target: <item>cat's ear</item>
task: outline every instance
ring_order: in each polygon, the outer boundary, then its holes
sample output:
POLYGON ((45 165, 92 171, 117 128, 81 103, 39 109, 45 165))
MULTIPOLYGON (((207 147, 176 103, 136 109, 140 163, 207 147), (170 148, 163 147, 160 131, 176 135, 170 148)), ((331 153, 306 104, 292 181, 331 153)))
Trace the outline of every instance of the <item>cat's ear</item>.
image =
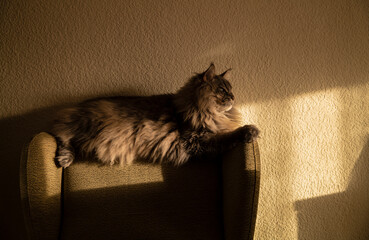
POLYGON ((211 63, 211 64, 207 70, 202 74, 203 78, 204 81, 208 82, 212 80, 214 78, 215 74, 215 67, 213 63, 211 63))
POLYGON ((226 76, 224 75, 228 75, 226 74, 231 70, 233 69, 230 68, 226 70, 226 71, 219 75, 219 76, 224 77, 226 76))

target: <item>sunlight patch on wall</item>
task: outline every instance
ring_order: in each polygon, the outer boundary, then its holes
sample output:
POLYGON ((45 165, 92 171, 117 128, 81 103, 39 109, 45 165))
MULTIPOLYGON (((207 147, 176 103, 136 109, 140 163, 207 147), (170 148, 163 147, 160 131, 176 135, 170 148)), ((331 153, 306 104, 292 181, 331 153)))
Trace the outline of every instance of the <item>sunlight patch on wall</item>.
MULTIPOLYGON (((292 223, 296 222, 296 217, 293 210, 293 205, 289 203, 293 193, 290 185, 291 147, 292 142, 291 135, 291 111, 289 103, 289 99, 270 99, 266 101, 257 103, 246 103, 240 106, 244 124, 254 124, 261 130, 260 138, 258 141, 260 147, 261 161, 261 174, 260 191, 258 213, 257 227, 264 230, 256 232, 255 239, 270 239, 270 236, 279 236, 280 239, 291 239, 290 235, 285 235, 286 223, 292 223), (259 221, 259 219, 277 219, 279 220, 272 223, 269 221, 259 221)), ((288 233, 297 236, 297 228, 290 227, 288 233)))
POLYGON ((293 193, 294 200, 298 200, 340 192, 345 190, 346 183, 341 176, 342 174, 340 154, 341 144, 340 137, 340 94, 339 90, 328 90, 315 93, 307 94, 291 99, 292 131, 292 151, 291 158, 292 164, 291 168, 293 193))
POLYGON ((245 103, 238 107, 242 114, 244 124, 254 124, 261 129, 261 137, 258 141, 261 155, 261 179, 258 214, 257 228, 262 230, 256 231, 255 239, 269 239, 276 235, 281 239, 297 239, 299 231, 298 219, 295 213, 294 202, 324 196, 341 196, 335 193, 347 192, 349 185, 357 185, 358 180, 353 178, 353 169, 369 136, 369 80, 368 83, 353 86, 339 87, 294 96, 284 99, 268 99, 264 101, 253 103, 245 103))
POLYGON ((238 108, 241 114, 242 120, 242 125, 251 124, 255 125, 256 124, 258 119, 257 115, 257 111, 256 111, 258 107, 257 105, 253 105, 249 104, 251 105, 244 105, 238 106, 238 108))
MULTIPOLYGON (((369 78, 367 83, 340 89, 341 97, 340 95, 341 103, 341 124, 340 131, 343 156, 343 164, 342 168, 351 173, 354 167, 355 162, 359 159, 360 154, 363 150, 363 146, 365 146, 368 140, 369 136, 369 78)), ((352 180, 348 174, 346 177, 346 188, 350 184, 352 180)))

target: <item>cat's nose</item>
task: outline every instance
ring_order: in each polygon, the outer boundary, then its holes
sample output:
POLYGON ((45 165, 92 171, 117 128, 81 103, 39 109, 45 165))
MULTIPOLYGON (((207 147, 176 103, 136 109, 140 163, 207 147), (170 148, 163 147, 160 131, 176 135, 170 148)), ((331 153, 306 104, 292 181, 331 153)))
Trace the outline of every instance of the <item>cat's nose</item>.
POLYGON ((231 92, 230 95, 231 100, 234 100, 234 96, 231 92))

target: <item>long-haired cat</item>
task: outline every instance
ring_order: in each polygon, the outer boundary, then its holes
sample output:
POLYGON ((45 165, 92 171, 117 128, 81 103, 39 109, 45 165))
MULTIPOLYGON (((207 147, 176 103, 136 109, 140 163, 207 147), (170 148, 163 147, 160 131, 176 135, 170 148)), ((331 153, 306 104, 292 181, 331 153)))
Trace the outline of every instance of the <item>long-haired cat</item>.
POLYGON ((107 164, 122 163, 130 164, 137 158, 149 159, 153 162, 169 161, 178 166, 186 162, 192 157, 208 153, 221 152, 234 147, 239 143, 252 141, 258 137, 259 131, 255 126, 251 125, 240 126, 239 115, 233 106, 234 100, 231 84, 225 78, 227 71, 219 75, 215 75, 215 68, 212 63, 207 70, 190 78, 186 84, 175 94, 156 95, 147 97, 131 96, 101 98, 86 101, 73 108, 66 109, 59 114, 52 131, 58 142, 58 147, 55 160, 62 167, 67 168, 74 160, 76 154, 94 156, 101 162, 107 164))

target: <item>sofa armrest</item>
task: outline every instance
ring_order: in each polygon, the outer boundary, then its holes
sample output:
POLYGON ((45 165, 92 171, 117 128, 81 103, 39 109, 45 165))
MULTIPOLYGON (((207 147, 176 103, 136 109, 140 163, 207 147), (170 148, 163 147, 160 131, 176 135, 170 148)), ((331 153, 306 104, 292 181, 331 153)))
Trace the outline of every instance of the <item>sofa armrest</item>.
POLYGON ((27 231, 30 239, 58 239, 61 221, 61 202, 62 180, 62 169, 55 166, 54 159, 57 145, 54 137, 46 133, 38 133, 23 150, 20 167, 20 185, 22 204, 27 231))
POLYGON ((223 206, 225 239, 253 239, 255 227, 258 202, 260 182, 260 156, 257 142, 249 143, 237 147, 224 155, 222 170, 223 172, 223 206))

